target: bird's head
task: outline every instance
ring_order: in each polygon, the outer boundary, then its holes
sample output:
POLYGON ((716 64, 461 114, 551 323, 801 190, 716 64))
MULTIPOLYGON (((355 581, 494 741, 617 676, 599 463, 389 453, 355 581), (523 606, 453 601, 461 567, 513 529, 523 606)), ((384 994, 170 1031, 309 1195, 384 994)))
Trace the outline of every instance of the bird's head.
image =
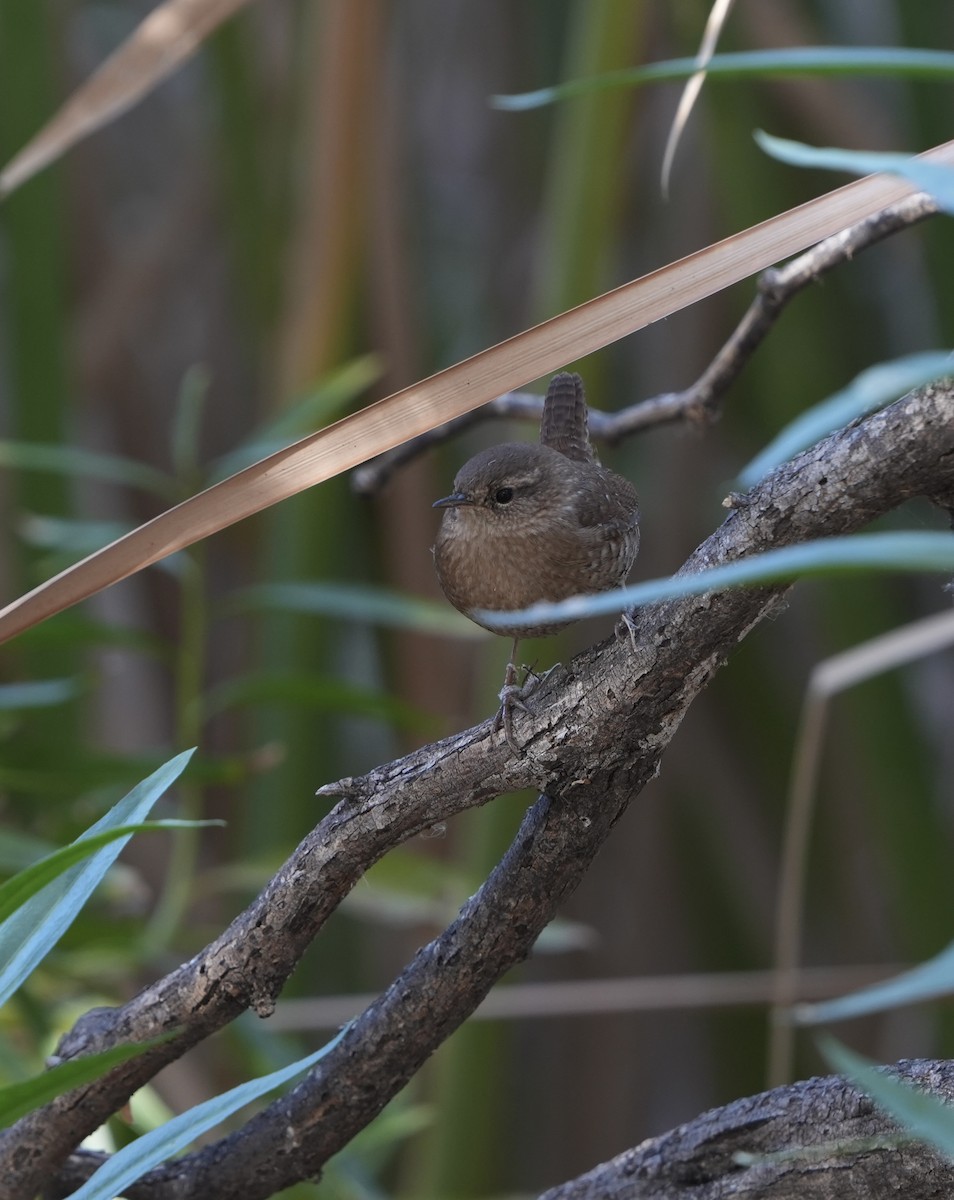
POLYGON ((509 443, 490 448, 477 454, 462 467, 454 481, 454 489, 451 494, 435 502, 433 506, 445 509, 445 521, 454 513, 455 519, 467 522, 493 522, 496 528, 519 526, 530 534, 535 526, 541 526, 555 513, 562 511, 572 484, 573 464, 562 455, 548 447, 529 443, 509 443))

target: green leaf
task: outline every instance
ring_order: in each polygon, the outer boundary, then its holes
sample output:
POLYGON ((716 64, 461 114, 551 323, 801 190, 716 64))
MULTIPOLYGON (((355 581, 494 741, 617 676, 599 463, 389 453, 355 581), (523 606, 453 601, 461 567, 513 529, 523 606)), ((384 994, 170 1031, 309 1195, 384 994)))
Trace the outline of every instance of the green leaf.
POLYGON ((919 190, 929 194, 946 213, 954 216, 954 168, 902 153, 866 152, 814 147, 790 140, 774 137, 757 130, 754 136, 762 149, 771 156, 796 166, 846 172, 856 175, 884 173, 899 176, 919 190))
POLYGON ((12 874, 29 866, 46 855, 54 852, 58 847, 49 841, 7 828, 0 828, 0 873, 5 875, 12 874))
POLYGON ((18 531, 21 537, 27 544, 41 549, 67 553, 73 557, 94 552, 128 532, 131 527, 128 523, 114 520, 91 520, 28 514, 20 520, 18 531))
MULTIPOLYGON (((432 925, 444 926, 452 920, 466 899, 476 891, 481 882, 471 872, 411 850, 405 845, 375 863, 364 875, 361 888, 352 890, 342 902, 341 910, 356 920, 365 920, 385 927, 404 928, 432 925)), ((596 939, 592 927, 564 918, 556 918, 546 926, 535 944, 535 953, 558 954, 592 948, 596 939)))
MULTIPOLYGON (((729 53, 714 56, 706 64, 707 78, 731 80, 761 75, 777 78, 788 76, 881 76, 929 79, 948 79, 954 76, 954 52, 886 47, 836 47, 796 47, 778 50, 729 53)), ((666 61, 607 73, 595 77, 580 79, 522 94, 493 96, 490 101, 493 107, 509 111, 521 111, 596 92, 689 78, 698 71, 698 60, 694 57, 666 61)))
POLYGON ((149 466, 124 457, 95 452, 76 447, 53 444, 0 440, 0 466, 12 469, 48 472, 75 478, 86 477, 137 488, 167 500, 177 500, 179 497, 175 481, 163 473, 149 466))
POLYGON ((274 420, 262 426, 237 448, 217 461, 211 475, 212 481, 223 479, 289 444, 296 439, 328 424, 342 414, 354 400, 381 376, 381 366, 376 357, 369 355, 355 359, 330 374, 312 391, 287 408, 274 420))
POLYGON ((846 996, 820 1003, 798 1005, 794 1010, 794 1017, 800 1024, 813 1024, 842 1020, 890 1008, 922 1002, 943 995, 954 993, 954 942, 931 959, 891 979, 865 988, 846 996))
POLYGON ((19 645, 25 650, 30 650, 34 647, 67 647, 71 650, 86 646, 104 647, 109 646, 123 647, 154 658, 168 658, 170 651, 158 636, 134 627, 108 623, 89 618, 81 614, 76 608, 26 631, 20 636, 19 645))
POLYGON ((217 686, 205 698, 203 708, 206 718, 226 710, 266 703, 293 704, 341 714, 364 716, 392 722, 413 729, 428 725, 432 720, 429 715, 383 692, 349 685, 336 678, 326 678, 289 673, 255 672, 217 686))
MULTIPOLYGON (((91 520, 34 514, 25 515, 19 522, 18 531, 25 544, 67 556, 71 563, 79 556, 91 554, 130 532, 133 527, 129 523, 111 520, 91 520)), ((180 575, 186 560, 183 552, 175 552, 150 565, 176 578, 180 575)))
POLYGON ((486 633, 447 605, 377 587, 331 583, 288 582, 253 586, 241 591, 233 602, 236 608, 280 611, 315 616, 324 616, 400 629, 467 638, 483 637, 486 633))
POLYGON ((950 1159, 954 1159, 954 1107, 930 1095, 895 1078, 884 1069, 849 1050, 830 1035, 818 1038, 821 1052, 833 1067, 853 1084, 872 1098, 876 1103, 909 1132, 932 1146, 950 1159))
POLYGON ((410 1102, 404 1094, 394 1100, 349 1143, 344 1152, 333 1159, 323 1171, 322 1182, 331 1181, 339 1172, 341 1176, 338 1190, 330 1189, 328 1197, 346 1197, 350 1200, 385 1200, 385 1193, 367 1185, 369 1177, 378 1179, 398 1148, 417 1133, 434 1125, 436 1109, 434 1105, 410 1102))
POLYGON ((81 691, 80 681, 74 679, 66 678, 7 684, 0 685, 0 711, 6 712, 27 709, 50 707, 65 703, 75 698, 81 691))
POLYGON ((835 537, 772 550, 700 572, 654 580, 591 596, 580 596, 553 603, 540 603, 518 612, 493 612, 482 610, 475 614, 489 625, 544 624, 621 611, 651 603, 735 587, 772 583, 801 577, 867 570, 954 572, 954 533, 917 532, 861 534, 848 537, 835 537))
POLYGON ((170 1039, 175 1033, 169 1033, 142 1043, 121 1045, 102 1052, 67 1061, 51 1068, 39 1076, 0 1088, 0 1129, 8 1127, 22 1116, 75 1088, 97 1079, 114 1067, 170 1039))
POLYGON ((194 364, 186 370, 180 385, 172 423, 170 443, 171 458, 176 476, 184 481, 198 472, 199 441, 201 425, 206 406, 211 379, 208 371, 202 364, 194 364))
POLYGON ((95 834, 89 834, 34 863, 0 886, 0 922, 4 921, 30 898, 72 866, 88 857, 101 847, 131 834, 164 830, 224 825, 220 820, 190 820, 169 819, 125 825, 95 834))
MULTIPOLYGON (((127 834, 101 848, 84 861, 73 866, 34 895, 0 926, 0 1006, 22 984, 68 929, 84 904, 131 836, 127 834)), ((190 750, 176 756, 135 787, 81 837, 87 838, 120 826, 141 821, 159 798, 181 774, 194 752, 190 750)))
POLYGON ((267 1075, 238 1086, 177 1116, 158 1129, 144 1135, 117 1153, 71 1196, 71 1200, 110 1200, 155 1166, 183 1150, 205 1132, 225 1120, 240 1108, 271 1091, 310 1068, 338 1044, 347 1030, 343 1031, 318 1051, 267 1075))
POLYGON ((874 366, 860 373, 847 387, 802 414, 783 429, 770 445, 751 461, 738 476, 743 487, 750 488, 764 475, 802 450, 858 417, 874 411, 911 390, 951 373, 954 368, 954 358, 949 350, 916 354, 874 366))

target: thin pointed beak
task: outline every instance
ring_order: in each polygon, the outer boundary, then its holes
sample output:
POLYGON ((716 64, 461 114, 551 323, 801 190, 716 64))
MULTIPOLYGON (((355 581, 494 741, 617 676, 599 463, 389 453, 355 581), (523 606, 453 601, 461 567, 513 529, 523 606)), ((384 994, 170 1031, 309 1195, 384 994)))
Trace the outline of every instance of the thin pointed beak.
POLYGON ((456 492, 434 502, 431 507, 441 507, 446 508, 473 504, 473 501, 466 493, 456 492))

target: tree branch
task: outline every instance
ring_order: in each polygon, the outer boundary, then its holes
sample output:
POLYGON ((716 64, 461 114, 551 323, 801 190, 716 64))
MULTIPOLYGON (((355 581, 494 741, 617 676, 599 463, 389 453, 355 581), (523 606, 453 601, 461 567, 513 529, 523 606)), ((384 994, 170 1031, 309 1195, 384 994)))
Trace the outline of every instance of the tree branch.
MULTIPOLYGON (((781 268, 770 268, 759 276, 756 296, 735 330, 698 380, 682 391, 657 395, 613 413, 590 408, 589 431, 592 439, 612 445, 648 427, 682 421, 709 423, 717 418, 723 397, 790 301, 810 284, 884 238, 938 213, 937 203, 924 192, 910 196, 812 247, 781 268)), ((357 468, 351 475, 354 491, 369 495, 379 490, 401 466, 476 423, 493 418, 526 419, 539 426, 544 398, 531 393, 513 392, 407 442, 357 468)))
MULTIPOLYGON (((120 1008, 101 1010, 82 1020, 60 1046, 63 1057, 179 1028, 178 1038, 31 1115, 0 1137, 0 1172, 10 1200, 25 1200, 50 1181, 74 1146, 169 1061, 250 1006, 264 1016, 305 948, 362 872, 387 850, 441 820, 514 789, 532 786, 545 793, 530 810, 505 858, 448 929, 415 957, 395 983, 350 1026, 339 1043, 298 1086, 223 1140, 153 1172, 128 1196, 256 1200, 320 1171, 323 1164, 381 1110, 449 1033, 462 1023, 505 971, 529 954, 536 938, 586 871, 615 822, 659 767, 659 760, 689 705, 747 632, 780 602, 784 587, 712 593, 657 605, 637 613, 635 642, 605 642, 550 673, 534 694, 533 712, 516 716, 515 733, 524 753, 515 757, 488 722, 361 776, 321 790, 346 796, 295 852, 258 900, 209 948, 120 1008)), ((687 573, 776 546, 857 530, 913 496, 954 492, 954 387, 935 384, 832 435, 765 478, 683 566, 687 573)), ((69 1169, 85 1169, 77 1156, 69 1169)))
MULTIPOLYGON (((648 1140, 582 1176, 546 1192, 539 1200, 772 1200, 792 1197, 839 1200, 849 1194, 875 1200, 904 1196, 904 1200, 934 1200, 954 1194, 954 1164, 904 1134, 873 1102, 839 1077, 825 1077, 786 1086, 715 1109, 663 1135, 648 1140)), ((890 1073, 948 1103, 954 1102, 954 1062, 911 1061, 898 1063, 890 1073)))

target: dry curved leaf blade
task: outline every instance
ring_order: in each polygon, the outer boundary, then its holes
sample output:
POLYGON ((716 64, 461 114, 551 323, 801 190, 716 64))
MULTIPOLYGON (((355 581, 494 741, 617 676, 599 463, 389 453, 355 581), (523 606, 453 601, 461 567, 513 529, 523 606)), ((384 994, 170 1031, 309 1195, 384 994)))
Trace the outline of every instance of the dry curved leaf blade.
MULTIPOLYGON (((167 511, 77 563, 0 610, 0 643, 165 557, 301 491, 329 479, 495 398, 552 372, 866 218, 914 191, 910 184, 892 177, 869 176, 772 218, 581 305, 371 405, 266 458, 167 511)), ((925 153, 930 160, 954 164, 954 140, 925 153)))
POLYGON ((670 177, 677 147, 706 77, 706 67, 715 53, 720 35, 736 0, 715 0, 707 21, 697 60, 698 69, 686 83, 667 139, 661 171, 661 187, 664 197, 668 194, 670 177))
POLYGON ((137 27, 133 33, 66 102, 48 123, 11 161, 0 175, 0 198, 5 197, 58 158, 77 142, 132 107, 192 55, 215 28, 250 1, 246 0, 164 0, 137 27))

